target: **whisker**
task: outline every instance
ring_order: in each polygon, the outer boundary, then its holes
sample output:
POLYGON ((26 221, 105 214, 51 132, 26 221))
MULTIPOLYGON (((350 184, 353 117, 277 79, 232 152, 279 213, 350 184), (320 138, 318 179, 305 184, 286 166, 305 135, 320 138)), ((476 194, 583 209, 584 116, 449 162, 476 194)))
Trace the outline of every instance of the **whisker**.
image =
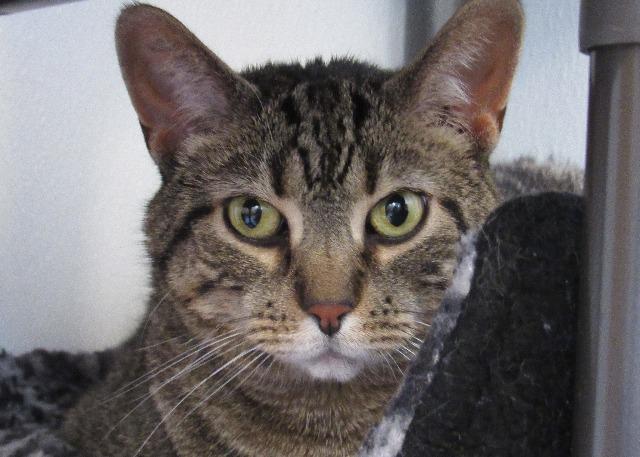
POLYGON ((389 361, 385 352, 383 351, 378 351, 378 352, 382 357, 389 369, 390 369, 391 373, 395 380, 397 380, 397 375, 396 377, 395 371, 389 362, 389 361))
POLYGON ((264 355, 267 357, 262 358, 258 364, 238 383, 233 386, 230 391, 225 394, 222 398, 227 398, 227 396, 231 394, 231 392, 237 389, 249 379, 264 363, 268 360, 271 355, 264 352, 247 364, 248 365, 252 365, 256 360, 264 355))
MULTIPOLYGON (((165 380, 158 388, 147 394, 132 400, 132 402, 147 397, 147 398, 153 395, 169 383, 195 370, 203 365, 213 358, 227 353, 244 344, 244 341, 234 345, 219 353, 217 352, 222 348, 233 342, 233 339, 231 339, 221 344, 219 344, 215 347, 209 350, 210 346, 202 348, 198 351, 209 349, 205 354, 198 357, 177 373, 165 380)), ((238 335, 230 335, 228 338, 237 338, 238 335)))
POLYGON ((431 324, 428 324, 419 320, 415 320, 414 322, 416 322, 418 324, 422 325, 426 327, 431 327, 431 324))
POLYGON ((214 339, 209 339, 202 342, 195 346, 184 351, 158 367, 149 371, 148 373, 142 375, 115 391, 112 397, 102 401, 102 403, 105 403, 119 397, 121 395, 134 389, 140 385, 152 379, 161 373, 174 366, 198 352, 215 345, 220 342, 239 335, 243 332, 232 331, 221 335, 214 339))
MULTIPOLYGON (((385 381, 384 375, 379 368, 378 364, 373 364, 366 367, 366 369, 362 372, 362 376, 364 377, 367 382, 379 384, 385 381)), ((378 351, 378 358, 381 362, 383 360, 378 351)))
POLYGON ((401 348, 406 351, 413 355, 414 357, 416 356, 415 352, 414 352, 403 345, 400 345, 400 349, 401 348))
POLYGON ((206 402, 218 391, 236 377, 243 371, 253 364, 256 361, 261 358, 263 359, 235 388, 239 387, 244 382, 269 358, 269 354, 265 353, 260 353, 250 361, 241 369, 232 376, 211 394, 206 394, 205 398, 202 400, 183 417, 175 426, 175 428, 179 427, 181 424, 206 402), (266 355, 266 357, 262 357, 266 355))
POLYGON ((402 352, 399 348, 395 348, 395 351, 402 355, 406 360, 411 361, 412 359, 402 352))
POLYGON ((258 380, 258 383, 261 383, 265 376, 269 371, 273 365, 275 363, 276 359, 273 355, 272 357, 271 355, 272 359, 268 366, 266 367, 258 380))
MULTIPOLYGON (((121 424, 146 401, 167 385, 180 377, 193 371, 201 366, 216 355, 217 351, 231 342, 230 340, 208 351, 205 355, 201 356, 179 372, 163 382, 159 386, 148 393, 134 399, 130 402, 138 402, 135 406, 122 417, 106 434, 103 439, 105 439, 121 424)), ((224 354, 236 348, 244 343, 244 341, 222 352, 220 355, 224 354)))
POLYGON ((173 408, 166 414, 163 417, 157 425, 153 429, 137 450, 132 457, 137 457, 148 442, 158 429, 186 399, 201 386, 218 373, 239 358, 258 349, 255 347, 244 351, 242 353, 236 356, 217 369, 193 387, 186 396, 179 400, 173 408))
MULTIPOLYGON (((253 370, 246 375, 239 383, 234 386, 233 385, 233 390, 237 389, 253 375, 260 367, 261 366, 271 357, 272 357, 270 354, 266 353, 261 353, 261 355, 266 355, 253 369, 253 370)), ((254 361, 250 362, 252 364, 253 362, 254 361)), ((222 397, 225 398, 227 397, 222 397)))
POLYGON ((204 356, 193 362, 192 366, 189 370, 189 372, 194 370, 202 366, 206 363, 213 358, 221 356, 231 351, 244 344, 246 344, 244 340, 239 343, 233 346, 218 354, 216 354, 217 350, 231 342, 231 340, 223 345, 219 346, 213 351, 210 352, 204 356))
POLYGON ((149 314, 148 314, 144 325, 140 334, 140 342, 142 342, 144 338, 144 335, 146 331, 147 327, 152 316, 169 295, 170 293, 168 290, 153 308, 149 314))
POLYGON ((391 360, 397 368, 401 374, 403 378, 405 377, 405 373, 404 372, 400 367, 395 359, 395 358, 391 353, 387 352, 387 354, 391 360))
POLYGON ((410 338, 410 340, 415 340, 413 341, 406 341, 410 344, 417 349, 420 349, 421 345, 424 341, 420 339, 410 332, 402 329, 398 329, 410 338))
POLYGON ((262 362, 254 368, 255 369, 236 386, 236 388, 250 376, 257 368, 263 362, 268 358, 269 354, 263 353, 262 352, 252 359, 243 367, 235 373, 235 374, 218 386, 214 386, 213 392, 207 394, 207 395, 204 399, 200 401, 196 407, 196 409, 211 398, 214 394, 218 392, 223 388, 231 381, 248 368, 259 359, 263 358, 262 362), (268 357, 262 357, 266 355, 268 357))
MULTIPOLYGON (((175 340, 180 338, 184 338, 186 335, 184 334, 182 335, 176 336, 160 342, 146 346, 135 349, 136 352, 144 351, 150 349, 154 348, 175 340)), ((186 341, 180 344, 189 344, 193 339, 194 341, 195 337, 191 337, 186 341)))
POLYGON ((166 370, 195 354, 210 343, 210 341, 205 341, 184 351, 157 367, 129 382, 115 391, 113 395, 101 401, 100 405, 111 401, 132 390, 166 370))
POLYGON ((421 346, 418 344, 412 341, 411 341, 406 342, 415 348, 415 349, 419 350, 421 346))

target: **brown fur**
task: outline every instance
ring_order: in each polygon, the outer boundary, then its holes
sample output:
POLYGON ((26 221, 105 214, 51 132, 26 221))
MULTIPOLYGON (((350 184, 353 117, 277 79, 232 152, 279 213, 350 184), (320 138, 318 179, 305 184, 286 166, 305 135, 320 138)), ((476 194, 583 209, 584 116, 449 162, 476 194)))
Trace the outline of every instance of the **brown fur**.
POLYGON ((416 63, 396 74, 348 60, 292 65, 270 65, 235 75, 176 20, 151 6, 127 7, 118 22, 117 37, 121 67, 151 152, 163 175, 162 187, 150 203, 146 221, 148 250, 153 262, 153 291, 145 323, 119 351, 119 362, 105 382, 84 398, 68 417, 64 433, 85 455, 100 456, 184 456, 294 456, 327 457, 354 455, 367 430, 376 423, 425 333, 452 274, 458 239, 467 228, 478 225, 497 202, 486 160, 499 132, 520 38, 521 12, 515 0, 475 0, 465 7, 416 63), (410 189, 426 195, 429 215, 411 238, 395 243, 382 242, 367 231, 367 214, 376 202, 397 189, 410 189), (253 195, 274 204, 287 220, 287 232, 267 247, 241 238, 228 227, 222 212, 229 197, 253 195), (348 303, 352 309, 338 334, 330 338, 320 334, 305 310, 314 303, 348 303), (318 362, 312 375, 306 357, 321 344, 333 344, 343 356, 332 371, 318 362), (127 391, 123 386, 148 372, 153 374, 127 391))

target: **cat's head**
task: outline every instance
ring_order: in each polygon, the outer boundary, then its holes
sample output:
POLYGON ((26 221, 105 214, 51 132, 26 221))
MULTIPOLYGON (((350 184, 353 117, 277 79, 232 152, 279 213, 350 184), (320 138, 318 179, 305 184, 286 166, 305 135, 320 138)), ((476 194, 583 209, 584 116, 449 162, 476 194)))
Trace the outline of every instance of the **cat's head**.
POLYGON ((522 13, 516 0, 475 0, 463 7, 415 62, 393 74, 347 60, 283 66, 273 65, 239 74, 230 69, 179 22, 160 9, 139 5, 125 8, 118 21, 116 35, 120 65, 149 149, 163 176, 162 187, 150 204, 146 224, 149 251, 154 263, 154 286, 165 296, 181 326, 204 339, 226 331, 239 336, 246 348, 256 348, 303 375, 318 379, 348 381, 367 368, 413 358, 452 275, 456 242, 465 230, 480 223, 496 202, 488 170, 488 157, 498 138, 521 39, 522 13))

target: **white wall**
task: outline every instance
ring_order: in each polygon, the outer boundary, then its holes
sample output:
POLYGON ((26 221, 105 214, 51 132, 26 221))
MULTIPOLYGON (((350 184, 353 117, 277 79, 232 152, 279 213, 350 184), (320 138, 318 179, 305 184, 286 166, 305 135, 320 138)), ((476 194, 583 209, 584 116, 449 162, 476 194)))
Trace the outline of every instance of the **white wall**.
POLYGON ((578 51, 579 0, 521 0, 524 6, 527 22, 523 51, 513 86, 504 126, 502 138, 494 157, 495 160, 505 160, 522 155, 532 155, 544 160, 553 155, 558 161, 584 166, 586 139, 589 58, 578 51))
MULTIPOLYGON (((158 176, 146 152, 137 122, 119 75, 113 43, 113 26, 121 1, 87 1, 0 17, 0 226, 0 346, 18 352, 37 347, 69 349, 97 349, 117 343, 136 325, 146 297, 147 271, 140 228, 144 205, 158 184, 158 176)), ((404 53, 405 2, 401 0, 360 0, 211 2, 204 0, 177 2, 167 0, 151 2, 175 14, 233 68, 266 61, 349 54, 389 67, 401 66, 404 53)), ((495 157, 499 160, 530 153, 545 157, 551 154, 580 165, 583 161, 587 79, 587 59, 577 54, 578 0, 525 0, 529 21, 522 64, 516 78, 503 140, 495 157)))

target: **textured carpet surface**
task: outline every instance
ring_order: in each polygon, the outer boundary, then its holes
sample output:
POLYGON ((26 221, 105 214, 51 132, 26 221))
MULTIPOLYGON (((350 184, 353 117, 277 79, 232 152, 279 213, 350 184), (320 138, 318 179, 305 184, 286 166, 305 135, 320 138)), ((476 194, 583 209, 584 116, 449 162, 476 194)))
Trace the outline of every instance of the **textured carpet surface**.
POLYGON ((41 349, 18 357, 14 357, 4 352, 0 352, 0 457, 48 457, 73 455, 71 449, 55 435, 55 430, 60 426, 64 413, 90 385, 102 378, 108 369, 109 353, 92 353, 75 355, 62 352, 48 352, 41 349))

